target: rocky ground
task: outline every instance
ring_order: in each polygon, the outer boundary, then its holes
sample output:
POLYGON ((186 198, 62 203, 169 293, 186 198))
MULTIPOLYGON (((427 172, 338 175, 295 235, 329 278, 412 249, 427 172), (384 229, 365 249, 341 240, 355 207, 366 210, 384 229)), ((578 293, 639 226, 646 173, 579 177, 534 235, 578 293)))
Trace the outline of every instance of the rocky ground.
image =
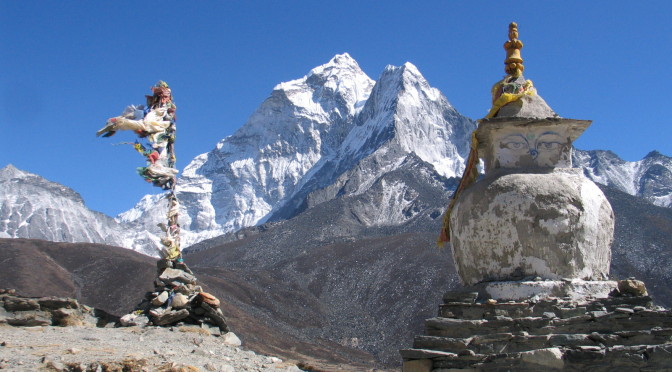
MULTIPOLYGON (((309 337, 308 333, 315 328, 314 314, 304 309, 326 308, 292 286, 285 279, 272 277, 258 269, 259 277, 244 270, 221 269, 208 271, 198 269, 195 273, 204 290, 222 300, 220 307, 232 331, 241 339, 243 348, 265 355, 271 355, 322 371, 366 371, 378 366, 371 355, 364 351, 319 337, 309 337)), ((15 288, 18 294, 38 300, 43 297, 73 298, 102 312, 120 317, 133 310, 147 292, 153 291, 157 270, 156 259, 123 248, 84 243, 56 243, 38 240, 18 239, 0 239, 0 287, 15 288)), ((15 326, 39 326, 72 324, 61 321, 68 312, 59 312, 55 315, 33 316, 29 313, 13 322, 15 326)), ((397 350, 392 368, 398 369, 401 362, 397 350)), ((0 288, 0 325, 2 325, 2 292, 0 288)), ((26 305, 24 311, 34 310, 36 306, 26 305)), ((404 346, 410 346, 411 335, 404 346)))
POLYGON ((174 327, 170 328, 154 327, 141 328, 137 327, 117 328, 37 326, 33 327, 15 327, 7 325, 0 325, 0 370, 17 371, 216 371, 302 371, 296 365, 271 356, 260 355, 237 346, 237 337, 213 337, 208 331, 190 327, 174 327))

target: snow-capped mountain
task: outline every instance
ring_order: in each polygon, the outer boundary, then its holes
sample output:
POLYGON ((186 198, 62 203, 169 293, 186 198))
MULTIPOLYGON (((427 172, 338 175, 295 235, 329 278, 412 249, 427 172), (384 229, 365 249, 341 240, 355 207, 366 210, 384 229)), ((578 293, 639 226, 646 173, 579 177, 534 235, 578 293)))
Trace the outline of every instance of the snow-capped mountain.
POLYGON ((87 242, 102 243, 110 245, 122 245, 122 231, 115 220, 101 213, 92 211, 86 207, 80 195, 71 189, 60 184, 48 181, 37 175, 19 170, 10 164, 0 170, 0 238, 33 238, 61 242, 87 242))
POLYGON ((584 168, 584 174, 596 183, 614 187, 631 195, 641 197, 655 205, 666 207, 672 207, 672 158, 653 151, 646 155, 642 160, 631 162, 624 161, 611 151, 596 150, 590 151, 575 150, 573 157, 574 167, 584 168))
MULTIPOLYGON (((311 192, 325 188, 334 184, 341 185, 348 183, 348 189, 339 189, 340 195, 356 195, 364 192, 383 175, 396 169, 412 154, 433 166, 436 172, 443 177, 460 177, 468 151, 470 133, 475 129, 475 123, 457 112, 438 90, 431 87, 414 65, 407 63, 400 67, 388 66, 377 81, 361 112, 354 119, 354 126, 342 142, 336 156, 326 160, 327 166, 323 166, 288 202, 272 213, 269 220, 280 220, 292 217, 305 208, 306 198, 311 192)), ((391 214, 387 223, 395 223, 391 214)))
MULTIPOLYGON (((247 123, 231 136, 220 141, 215 149, 194 159, 185 169, 177 185, 178 197, 184 206, 181 218, 184 245, 268 221, 290 218, 305 209, 308 194, 337 182, 343 174, 363 164, 357 192, 362 192, 384 173, 395 170, 410 153, 432 165, 441 176, 448 177, 459 176, 468 151, 468 136, 475 127, 474 121, 460 115, 437 89, 431 87, 414 65, 407 63, 400 67, 388 66, 375 84, 348 54, 336 56, 326 64, 313 69, 303 78, 279 84, 249 119, 247 123)), ((134 224, 138 229, 150 231, 165 212, 160 206, 156 209, 156 196, 145 198, 132 210, 120 215, 120 221, 134 224)))
MULTIPOLYGON (((442 202, 433 207, 418 198, 422 188, 413 178, 435 179, 448 193, 455 186, 451 179, 461 176, 475 122, 459 114, 438 90, 431 87, 414 65, 387 66, 376 82, 368 77, 348 54, 341 54, 299 79, 279 84, 239 130, 216 144, 214 149, 193 159, 182 173, 177 185, 177 193, 182 205, 180 220, 185 247, 206 239, 266 222, 285 220, 319 204, 345 197, 357 204, 348 210, 362 226, 392 226, 407 223, 421 212, 431 214, 431 219, 445 207, 442 202), (390 177, 402 168, 406 177, 390 177), (414 168, 419 173, 410 176, 414 168)), ((0 237, 23 237, 62 241, 102 242, 127 247, 149 255, 156 255, 160 231, 156 224, 165 220, 167 205, 160 195, 146 195, 137 205, 114 220, 86 209, 79 195, 67 188, 9 166, 0 171, 0 237)), ((653 152, 638 162, 625 162, 609 151, 577 151, 574 155, 574 166, 584 168, 586 175, 595 181, 646 199, 659 206, 672 206, 672 158, 653 152)))

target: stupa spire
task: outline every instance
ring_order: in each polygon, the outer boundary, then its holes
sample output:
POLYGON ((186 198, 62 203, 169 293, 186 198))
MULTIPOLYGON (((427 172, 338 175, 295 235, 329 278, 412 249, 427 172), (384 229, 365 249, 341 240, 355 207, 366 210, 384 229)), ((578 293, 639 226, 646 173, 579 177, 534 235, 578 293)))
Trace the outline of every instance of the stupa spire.
POLYGON ((504 49, 506 50, 505 71, 508 75, 515 77, 521 76, 524 70, 523 61, 521 54, 521 50, 523 47, 523 43, 518 38, 518 27, 517 23, 513 22, 509 24, 509 34, 508 32, 509 39, 504 44, 504 49))

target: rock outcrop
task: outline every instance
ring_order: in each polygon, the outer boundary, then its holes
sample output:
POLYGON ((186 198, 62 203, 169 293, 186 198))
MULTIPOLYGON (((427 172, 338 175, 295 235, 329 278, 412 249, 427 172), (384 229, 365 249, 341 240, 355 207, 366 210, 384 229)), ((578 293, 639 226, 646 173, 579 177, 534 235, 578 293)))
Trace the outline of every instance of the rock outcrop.
POLYGON ((104 326, 108 324, 114 324, 116 318, 103 311, 79 303, 76 299, 64 297, 28 297, 17 294, 14 289, 0 289, 0 326, 4 324, 19 327, 54 326, 82 326, 89 327, 104 326))

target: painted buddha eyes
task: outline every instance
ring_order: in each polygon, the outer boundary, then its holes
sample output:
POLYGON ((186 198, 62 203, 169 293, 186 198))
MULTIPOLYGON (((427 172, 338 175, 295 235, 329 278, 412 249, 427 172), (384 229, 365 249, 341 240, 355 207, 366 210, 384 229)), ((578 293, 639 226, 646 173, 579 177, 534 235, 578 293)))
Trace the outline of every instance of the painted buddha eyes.
POLYGON ((517 150, 526 149, 528 148, 528 144, 526 142, 514 141, 506 141, 502 143, 503 147, 504 147, 511 150, 517 150))
POLYGON ((544 151, 548 151, 555 150, 559 148, 561 144, 559 142, 553 141, 541 141, 537 143, 537 150, 544 151))
POLYGON ((527 167, 531 166, 546 167, 553 167, 561 161, 566 151, 566 147, 569 142, 569 138, 563 137, 560 133, 553 131, 530 130, 510 133, 494 140, 499 144, 496 150, 495 148, 496 167, 509 168, 527 167))
POLYGON ((501 148, 516 151, 527 151, 535 157, 540 152, 556 151, 562 146, 562 142, 558 139, 559 135, 553 132, 544 132, 535 140, 534 136, 527 138, 521 134, 517 134, 511 135, 503 139, 500 143, 501 148))

